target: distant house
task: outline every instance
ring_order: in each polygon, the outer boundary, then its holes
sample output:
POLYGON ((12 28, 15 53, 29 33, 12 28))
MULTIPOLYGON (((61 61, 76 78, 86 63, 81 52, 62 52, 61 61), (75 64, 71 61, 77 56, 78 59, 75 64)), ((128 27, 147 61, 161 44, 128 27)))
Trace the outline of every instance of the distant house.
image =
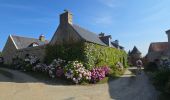
POLYGON ((148 62, 152 62, 156 60, 159 60, 163 58, 169 58, 170 56, 170 51, 169 53, 170 47, 170 30, 168 30, 169 31, 166 31, 167 36, 168 34, 168 42, 154 42, 150 44, 148 52, 146 57, 147 57, 148 62))
POLYGON ((23 37, 11 35, 9 36, 4 48, 2 53, 5 63, 12 63, 12 59, 16 57, 24 58, 26 56, 24 55, 30 54, 34 55, 38 57, 39 57, 42 61, 45 54, 45 45, 48 44, 48 41, 44 40, 46 41, 43 41, 44 36, 40 36, 40 38, 38 39, 23 37))
POLYGON ((137 48, 135 45, 132 51, 129 51, 128 56, 128 60, 129 64, 133 65, 134 67, 136 65, 136 61, 141 58, 141 54, 142 54, 137 48))
POLYGON ((111 37, 110 35, 106 35, 103 33, 101 33, 98 35, 83 28, 77 25, 73 24, 72 17, 73 17, 71 13, 69 11, 65 11, 64 13, 60 15, 60 21, 59 25, 50 42, 48 43, 45 39, 45 37, 41 35, 38 39, 29 38, 11 35, 9 36, 5 46, 3 50, 3 55, 5 63, 11 63, 13 58, 17 56, 21 58, 23 58, 28 54, 37 56, 42 62, 45 54, 45 50, 46 44, 54 45, 71 44, 83 41, 97 44, 105 46, 107 46, 119 49, 124 49, 124 47, 120 46, 118 40, 114 41, 111 41, 111 37))

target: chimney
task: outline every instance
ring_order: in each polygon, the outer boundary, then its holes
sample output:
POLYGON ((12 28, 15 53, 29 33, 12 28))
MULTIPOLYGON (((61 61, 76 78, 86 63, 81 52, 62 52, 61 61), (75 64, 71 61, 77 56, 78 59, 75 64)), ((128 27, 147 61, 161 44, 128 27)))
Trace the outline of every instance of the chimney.
POLYGON ((101 32, 99 35, 99 37, 104 37, 105 33, 101 32))
POLYGON ((119 41, 117 40, 115 40, 115 44, 119 45, 119 41))
POLYGON ((72 15, 68 10, 64 10, 65 12, 60 15, 60 25, 72 24, 70 25, 74 24, 72 22, 72 15))
POLYGON ((45 37, 42 33, 39 37, 39 39, 41 42, 45 42, 45 37))
POLYGON ((170 44, 170 30, 167 30, 166 33, 168 37, 168 41, 170 44))
POLYGON ((110 47, 111 47, 111 35, 106 35, 108 36, 103 35, 106 34, 101 32, 99 35, 100 40, 110 47))

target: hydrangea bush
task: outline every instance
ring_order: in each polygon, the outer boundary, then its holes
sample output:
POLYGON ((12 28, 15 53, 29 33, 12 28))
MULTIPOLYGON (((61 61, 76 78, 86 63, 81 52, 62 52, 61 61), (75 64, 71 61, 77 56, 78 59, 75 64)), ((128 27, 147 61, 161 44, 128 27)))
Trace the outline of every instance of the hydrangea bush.
POLYGON ((77 84, 82 82, 85 81, 87 82, 91 80, 91 72, 89 70, 85 69, 85 68, 82 63, 80 63, 77 61, 72 61, 68 62, 68 63, 64 68, 64 72, 67 79, 71 79, 73 82, 77 84))
POLYGON ((53 61, 48 67, 48 72, 50 77, 55 78, 56 77, 60 77, 64 75, 63 67, 61 67, 65 64, 65 60, 63 60, 59 58, 56 60, 55 58, 53 61))
POLYGON ((83 64, 78 61, 68 61, 68 62, 64 60, 57 58, 59 59, 54 59, 51 64, 47 65, 39 62, 39 61, 36 57, 32 56, 33 57, 28 57, 24 60, 23 60, 21 64, 20 58, 18 63, 16 59, 17 64, 24 66, 19 68, 25 71, 31 71, 44 73, 49 75, 49 77, 54 78, 64 78, 70 80, 76 84, 79 84, 83 82, 88 83, 94 83, 98 82, 103 79, 110 74, 111 70, 109 67, 110 66, 107 66, 93 67, 91 70, 86 68, 83 64), (22 65, 23 64, 25 65, 22 65))
POLYGON ((94 83, 95 83, 101 80, 107 76, 109 74, 110 68, 106 66, 102 67, 93 68, 91 71, 91 82, 94 83))

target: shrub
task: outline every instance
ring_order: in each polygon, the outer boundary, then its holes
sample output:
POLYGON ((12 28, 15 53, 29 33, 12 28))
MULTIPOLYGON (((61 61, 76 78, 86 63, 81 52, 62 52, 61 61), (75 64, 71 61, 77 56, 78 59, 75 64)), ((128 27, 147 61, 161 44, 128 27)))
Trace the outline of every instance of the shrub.
POLYGON ((65 59, 67 61, 77 61, 75 60, 79 61, 83 61, 84 57, 83 50, 83 45, 84 47, 83 43, 77 43, 75 44, 69 44, 65 45, 67 44, 59 45, 48 45, 46 48, 46 53, 45 60, 44 62, 48 64, 50 64, 55 58, 56 60, 56 57, 63 59, 65 59))
POLYGON ((77 61, 70 61, 72 62, 68 62, 68 63, 64 68, 64 73, 66 78, 71 80, 75 83, 77 84, 80 83, 89 83, 87 82, 95 83, 100 81, 106 77, 106 76, 110 74, 110 68, 107 66, 93 68, 92 70, 89 70, 84 67, 82 63, 80 63, 77 61))
POLYGON ((122 50, 118 50, 118 49, 105 46, 102 46, 97 44, 86 42, 79 42, 81 43, 69 44, 57 45, 51 46, 53 45, 48 45, 46 48, 46 54, 45 61, 49 63, 56 57, 58 57, 66 60, 67 61, 81 61, 86 68, 90 70, 95 66, 101 66, 106 65, 110 66, 114 65, 118 62, 120 62, 125 66, 127 66, 127 56, 126 52, 122 50))
POLYGON ((114 66, 112 66, 111 69, 112 69, 111 72, 111 76, 113 77, 117 77, 123 74, 124 72, 124 70, 122 70, 114 66))
POLYGON ((18 70, 23 69, 24 65, 24 60, 20 58, 16 57, 17 58, 13 58, 12 61, 12 67, 10 68, 17 69, 18 70))
POLYGON ((169 79, 167 83, 166 84, 165 88, 165 92, 169 94, 170 96, 170 77, 169 75, 169 79))
POLYGON ((158 70, 158 67, 156 63, 154 62, 148 62, 150 63, 146 64, 145 69, 147 71, 153 72, 158 70))
POLYGON ((54 78, 57 77, 62 77, 64 74, 63 66, 65 66, 66 62, 66 61, 59 58, 56 60, 55 58, 53 61, 47 68, 48 69, 46 69, 50 77, 54 78))
MULTIPOLYGON (((105 78, 106 76, 110 75, 111 70, 110 67, 106 66, 97 67, 93 67, 93 69, 91 70, 87 69, 83 64, 77 61, 70 61, 66 62, 65 60, 59 59, 54 59, 50 65, 48 67, 46 64, 40 63, 38 59, 37 58, 33 56, 30 56, 24 60, 17 58, 13 59, 13 64, 16 65, 15 69, 20 69, 26 71, 31 71, 44 73, 49 75, 49 77, 54 78, 59 78, 63 77, 67 78, 67 79, 72 81, 77 84, 82 83, 90 83, 88 82, 94 83, 98 82, 105 78)), ((119 66, 116 67, 120 70, 122 70, 122 64, 118 63, 119 66)))
POLYGON ((156 87, 157 89, 164 92, 165 90, 165 88, 166 84, 168 89, 169 88, 169 84, 168 81, 170 77, 170 70, 161 70, 157 72, 156 72, 153 78, 153 83, 156 87), (167 84, 168 84, 168 85, 167 86, 167 84))
POLYGON ((109 67, 105 66, 104 67, 100 67, 94 68, 91 70, 91 82, 94 83, 101 81, 103 79, 108 75, 109 75, 110 69, 109 67))
POLYGON ((71 79, 73 82, 77 84, 83 82, 87 82, 91 80, 91 73, 88 69, 87 71, 81 62, 80 64, 78 61, 72 61, 68 62, 68 63, 64 68, 64 72, 67 79, 71 79))

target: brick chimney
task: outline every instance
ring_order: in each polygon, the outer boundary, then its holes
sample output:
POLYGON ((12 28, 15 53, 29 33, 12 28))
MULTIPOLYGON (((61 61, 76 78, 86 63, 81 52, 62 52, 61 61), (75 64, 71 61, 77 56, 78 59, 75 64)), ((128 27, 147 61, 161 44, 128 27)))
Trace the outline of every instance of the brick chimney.
POLYGON ((60 15, 60 25, 63 25, 72 24, 70 25, 74 24, 72 22, 72 15, 68 10, 64 10, 65 12, 60 15))

